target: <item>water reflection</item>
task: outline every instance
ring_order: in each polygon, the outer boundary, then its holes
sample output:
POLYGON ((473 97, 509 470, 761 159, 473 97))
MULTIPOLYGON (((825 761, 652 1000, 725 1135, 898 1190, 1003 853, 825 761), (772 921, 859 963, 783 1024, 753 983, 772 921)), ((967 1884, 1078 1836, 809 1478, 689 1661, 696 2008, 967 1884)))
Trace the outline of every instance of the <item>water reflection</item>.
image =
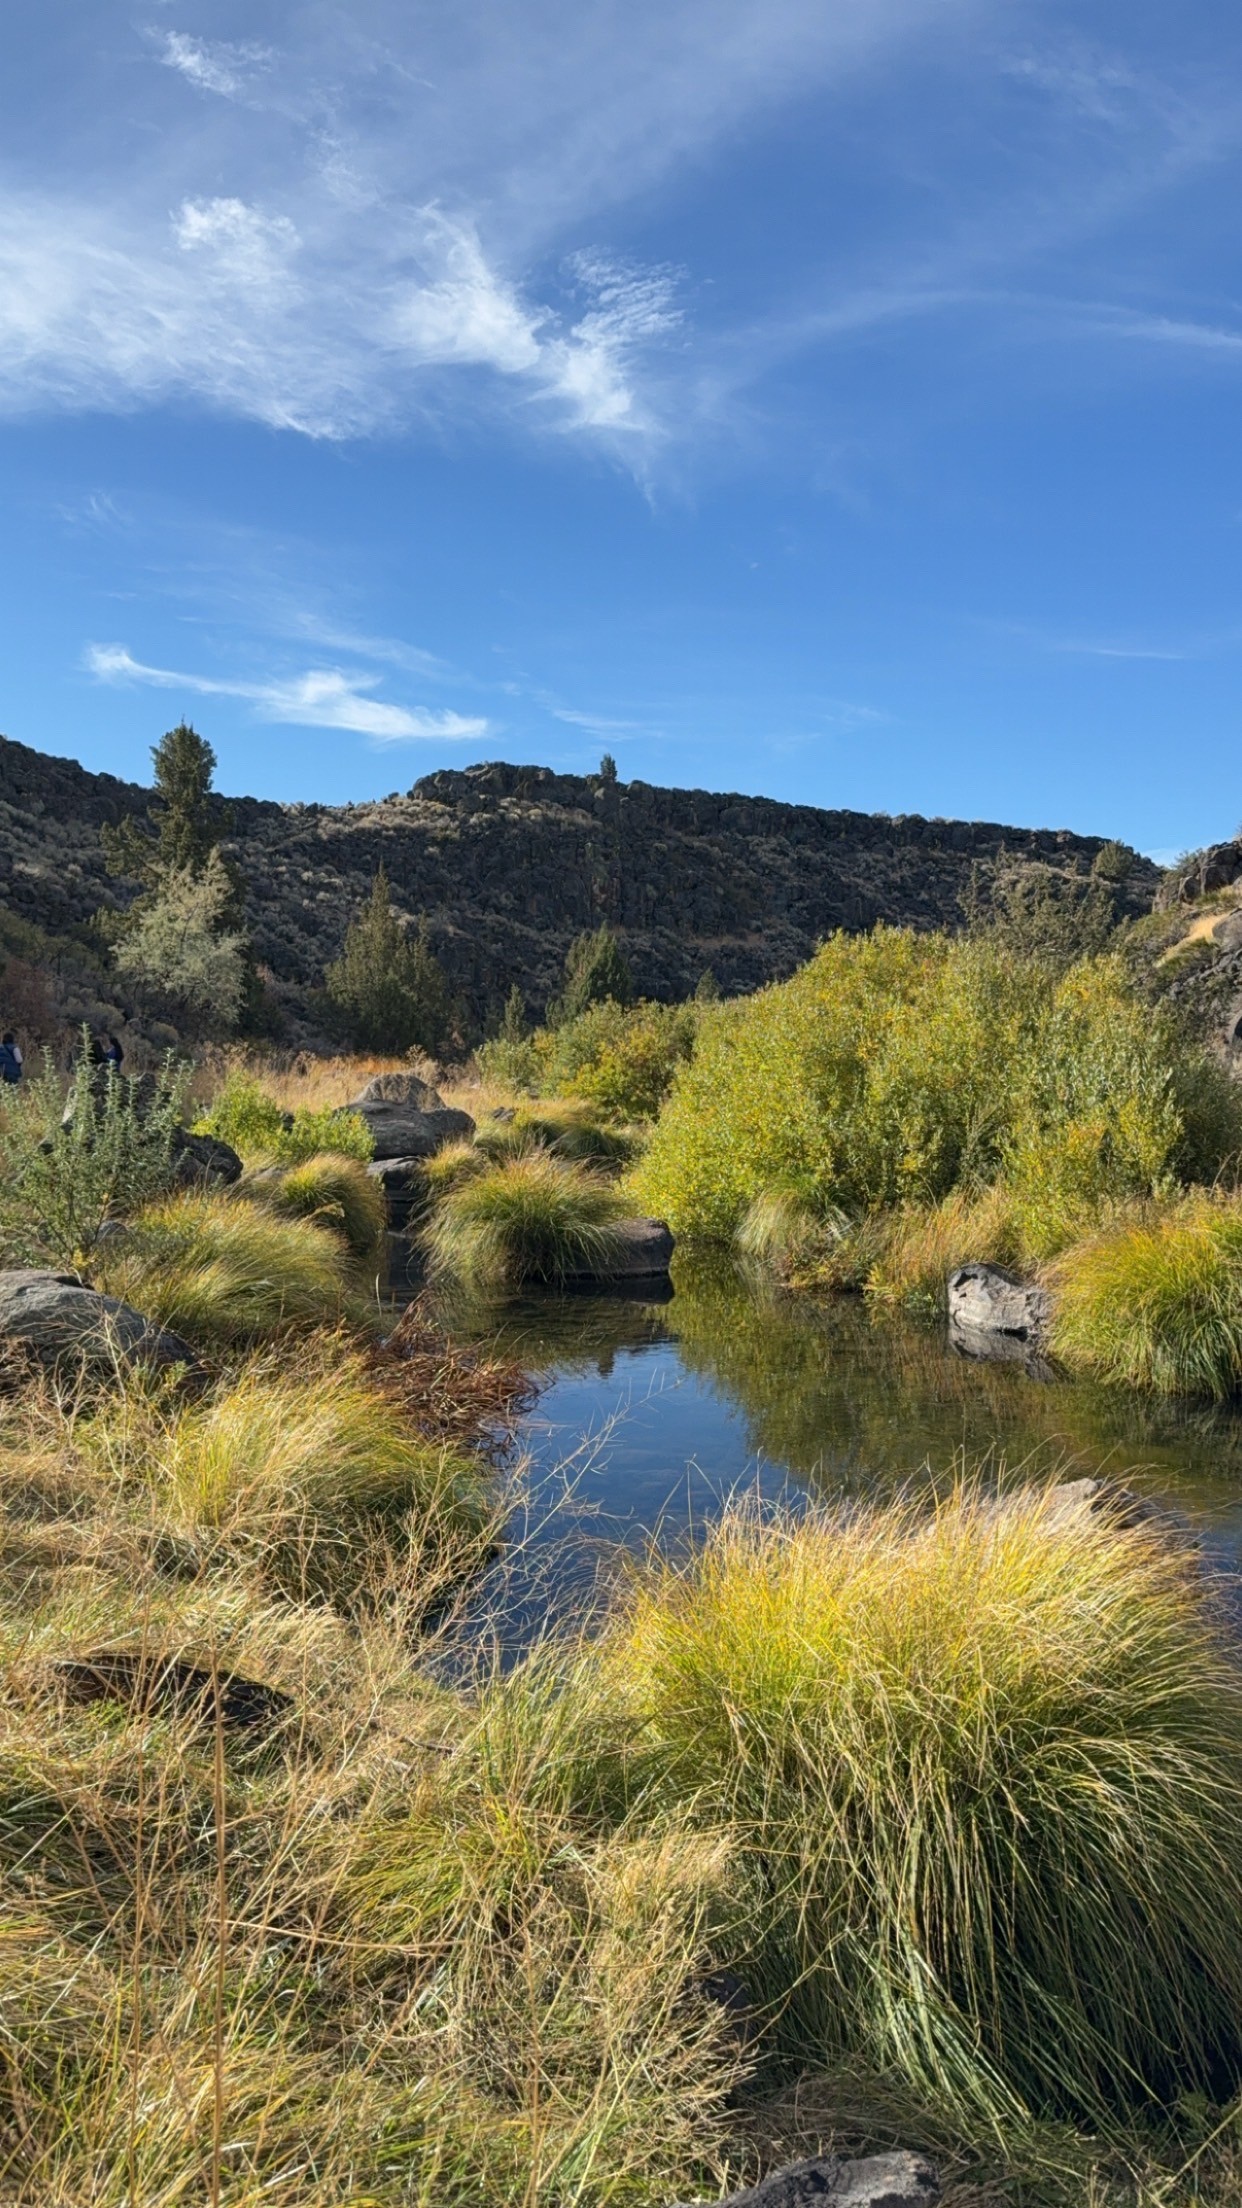
POLYGON ((1234 1567, 1242 1556, 1242 1417, 1220 1407, 1167 1403, 1062 1378, 1034 1379, 1017 1366, 972 1363, 954 1355, 940 1333, 898 1319, 873 1321, 855 1300, 824 1303, 782 1294, 737 1269, 678 1260, 671 1302, 547 1294, 501 1305, 444 1307, 444 1319, 459 1337, 489 1340, 539 1374, 546 1384, 524 1435, 538 1476, 572 1463, 574 1507, 547 1498, 526 1530, 541 1592, 529 1587, 518 1606, 532 1618, 583 1584, 605 1546, 679 1539, 740 1485, 771 1496, 878 1494, 947 1474, 958 1463, 1050 1476, 1106 1470, 1195 1520, 1209 1549, 1234 1567))

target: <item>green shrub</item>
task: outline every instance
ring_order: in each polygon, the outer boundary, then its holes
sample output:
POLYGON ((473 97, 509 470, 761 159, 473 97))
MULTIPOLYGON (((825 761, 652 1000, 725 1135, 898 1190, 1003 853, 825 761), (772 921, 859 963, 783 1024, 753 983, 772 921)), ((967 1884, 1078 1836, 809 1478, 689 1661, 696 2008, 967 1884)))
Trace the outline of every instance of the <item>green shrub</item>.
POLYGON ((1060 976, 1054 964, 1009 953, 992 941, 925 936, 880 927, 870 937, 835 936, 792 981, 702 1013, 694 1057, 680 1068, 633 1184, 639 1200, 684 1236, 730 1241, 755 1200, 775 1191, 824 1217, 937 1205, 954 1190, 1006 1185, 1021 1246, 1033 1256, 1049 1255, 1110 1207, 1174 1186, 1178 1172, 1215 1172, 1242 1132, 1242 1100, 1137 997, 1117 956, 1085 961, 1060 976))
POLYGON ((546 1083, 551 1089, 583 1099, 608 1116, 625 1121, 654 1119, 668 1093, 678 1066, 693 1053, 699 1007, 693 1003, 670 1005, 647 1002, 628 1008, 609 1002, 595 1005, 556 1031, 554 1049, 547 1068, 546 1083))
POLYGON ((1004 1171, 1022 1218, 1026 1251, 1035 1258, 1050 1254, 1113 1205, 1169 1187, 1185 1125, 1177 1101, 1173 1055, 1159 1020, 1131 992, 1120 960, 1109 957, 1074 966, 1051 993, 1006 1072, 1004 1171))
POLYGON ((1165 1394, 1200 1394, 1222 1399, 1242 1388, 1242 1201, 1195 1192, 1165 1209, 1117 1219, 1089 1238, 1065 1251, 1048 1275, 1055 1294, 1052 1348, 1067 1364, 1105 1379, 1165 1394))
POLYGON ((300 1105, 293 1113, 293 1125, 283 1131, 275 1153, 279 1160, 292 1164, 305 1162, 323 1153, 331 1153, 366 1164, 374 1155, 374 1139, 364 1118, 358 1113, 326 1107, 317 1109, 300 1105))
POLYGON ((577 1270, 604 1267, 618 1246, 616 1228, 628 1208, 614 1185, 537 1147, 450 1188, 422 1236, 432 1271, 457 1277, 471 1286, 485 1287, 530 1280, 557 1283, 577 1270))
POLYGON ((502 1034, 486 1041, 477 1047, 475 1058, 484 1082, 532 1094, 538 1093, 543 1086, 554 1040, 551 1030, 539 1029, 530 1034, 515 1037, 502 1034))
POLYGON ((105 1220, 121 1219, 168 1188, 173 1180, 172 1141, 180 1117, 185 1075, 168 1063, 149 1088, 90 1064, 84 1048, 76 1064, 67 1092, 51 1066, 22 1086, 0 1090, 0 1246, 5 1264, 69 1264, 89 1254, 105 1220))
POLYGON ((350 1305, 350 1257, 344 1246, 308 1219, 276 1216, 260 1206, 225 1195, 188 1194, 170 1198, 139 1213, 124 1240, 99 1246, 91 1268, 96 1284, 208 1351, 280 1336, 293 1327, 336 1323, 350 1305))
POLYGON ((264 1091, 258 1079, 244 1071, 232 1070, 210 1107, 195 1123, 195 1130, 228 1143, 247 1159, 265 1159, 296 1165, 327 1151, 368 1163, 373 1154, 374 1142, 364 1119, 357 1113, 301 1106, 290 1116, 264 1091))
POLYGON ((303 1218, 339 1234, 355 1256, 364 1261, 374 1261, 383 1249, 387 1220, 383 1189, 359 1161, 331 1153, 320 1153, 297 1165, 242 1180, 234 1193, 295 1217, 303 1218))
POLYGON ((1206 2088, 1218 2061, 1235 2072, 1242 2050, 1242 1674, 1193 1557, 1175 1544, 1031 1492, 1002 1504, 958 1495, 928 1518, 907 1507, 773 1522, 734 1512, 689 1564, 657 1566, 610 1654, 647 1755, 662 1758, 671 1795, 707 1830, 731 1830, 750 1874, 750 1904, 732 1955, 799 2068, 903 2080, 927 2106, 1000 2126, 1059 2109, 1103 2122, 1124 2103, 1206 2088))
POLYGON ((1031 979, 990 947, 882 928, 865 937, 835 936, 792 981, 702 1012, 694 1057, 680 1068, 635 1182, 644 1207, 667 1218, 677 1234, 729 1240, 754 1199, 775 1188, 797 1197, 812 1212, 843 1210, 852 1215, 908 1199, 935 1200, 965 1172, 987 1173, 998 1161, 997 1101, 1030 1011, 1031 979))

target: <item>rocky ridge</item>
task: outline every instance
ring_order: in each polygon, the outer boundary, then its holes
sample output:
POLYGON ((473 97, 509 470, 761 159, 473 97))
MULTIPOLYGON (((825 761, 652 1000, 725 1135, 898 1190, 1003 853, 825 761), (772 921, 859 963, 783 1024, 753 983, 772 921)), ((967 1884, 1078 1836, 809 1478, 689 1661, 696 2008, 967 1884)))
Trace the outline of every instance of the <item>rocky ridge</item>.
MULTIPOLYGON (((515 982, 537 1016, 559 981, 566 949, 575 934, 606 920, 619 931, 640 992, 668 999, 688 994, 708 967, 728 994, 789 975, 828 933, 883 921, 925 928, 958 924, 973 870, 985 884, 1000 871, 1033 864, 1087 875, 1104 840, 1065 831, 830 810, 760 798, 559 774, 537 767, 491 764, 425 775, 404 795, 343 807, 221 799, 221 828, 249 883, 249 928, 278 996, 297 1020, 382 862, 399 909, 412 918, 423 912, 471 1030, 492 1017, 515 982)), ((134 890, 107 876, 99 840, 100 825, 147 811, 148 790, 0 738, 0 903, 54 933, 81 927, 98 906, 125 903, 134 890)), ((1140 860, 1116 893, 1120 910, 1147 910, 1160 872, 1140 860)))

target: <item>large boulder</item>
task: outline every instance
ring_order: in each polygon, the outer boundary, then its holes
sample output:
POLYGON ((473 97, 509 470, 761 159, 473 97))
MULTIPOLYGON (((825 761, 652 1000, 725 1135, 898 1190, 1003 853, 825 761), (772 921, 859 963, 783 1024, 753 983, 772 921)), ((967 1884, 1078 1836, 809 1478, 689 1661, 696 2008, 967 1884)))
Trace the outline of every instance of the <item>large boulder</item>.
POLYGON ((474 1135, 475 1123, 466 1112, 443 1108, 423 1111, 413 1104, 397 1100, 376 1099, 357 1103, 347 1108, 363 1119, 371 1133, 374 1144, 374 1157, 378 1161, 430 1158, 451 1142, 468 1139, 474 1135))
POLYGON ((970 1336, 999 1336, 1021 1343, 1038 1344, 1045 1338, 1052 1313, 1051 1297, 1046 1290, 1024 1281, 997 1265, 971 1263, 956 1270, 949 1278, 947 1291, 950 1328, 970 1336))
MULTIPOLYGON (((853 2160, 822 2154, 770 2174, 753 2187, 728 2195, 716 2208, 928 2208, 939 2199, 940 2187, 937 2169, 923 2157, 905 2149, 853 2160)), ((674 2204, 674 2208, 689 2208, 689 2204, 674 2204)))
POLYGON ((390 1071, 373 1077, 347 1109, 356 1110, 377 1102, 405 1104, 421 1112, 439 1111, 445 1107, 439 1092, 414 1072, 390 1071))
POLYGON ((565 1276, 568 1284, 575 1286, 601 1285, 667 1277, 675 1245, 674 1237, 665 1222, 652 1219, 632 1219, 620 1222, 615 1249, 606 1259, 572 1268, 565 1276))
POLYGON ((160 1367, 198 1364, 191 1346, 118 1299, 95 1292, 74 1274, 31 1270, 0 1271, 0 1347, 16 1348, 49 1368, 71 1363, 113 1368, 118 1360, 160 1367))

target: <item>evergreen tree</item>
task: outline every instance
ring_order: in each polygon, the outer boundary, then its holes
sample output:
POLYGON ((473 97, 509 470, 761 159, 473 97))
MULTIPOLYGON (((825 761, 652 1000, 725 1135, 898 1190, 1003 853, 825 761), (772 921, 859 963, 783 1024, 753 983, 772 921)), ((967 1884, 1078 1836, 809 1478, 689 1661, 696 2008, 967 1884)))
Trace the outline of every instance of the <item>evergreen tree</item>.
POLYGON ((571 944, 565 961, 565 977, 560 996, 549 1012, 554 1024, 562 1025, 573 1019, 590 1006, 610 1000, 623 1006, 632 1002, 634 993, 630 970, 616 936, 606 922, 597 931, 579 934, 571 944))
POLYGON ((211 744, 183 721, 151 748, 156 795, 144 828, 130 818, 100 831, 109 871, 143 883, 143 892, 124 915, 106 912, 95 915, 101 933, 115 945, 116 971, 129 977, 147 997, 170 1009, 191 1028, 207 1032, 233 1028, 244 1013, 252 1027, 257 1026, 264 993, 244 934, 244 881, 238 868, 220 853, 219 837, 229 818, 211 794, 216 757, 211 744))
POLYGON ((515 982, 509 990, 496 1039, 507 1046, 515 1046, 525 1041, 528 1031, 525 998, 519 984, 515 982))
POLYGON ((131 818, 101 831, 109 871, 141 880, 147 889, 158 889, 163 876, 172 870, 202 871, 218 844, 221 821, 210 792, 216 763, 214 748, 189 725, 183 722, 167 733, 152 749, 156 798, 148 813, 151 832, 143 831, 131 818))
POLYGON ((610 785, 616 784, 619 776, 615 759, 611 753, 606 752, 600 760, 599 771, 600 778, 605 784, 610 785))
POLYGON ((327 969, 325 988, 351 1040, 358 1048, 402 1053, 415 1045, 435 1057, 442 1049, 449 1033, 450 1007, 445 975, 431 948, 426 919, 422 919, 411 937, 393 910, 386 873, 382 866, 374 878, 368 906, 349 925, 341 955, 327 969))

